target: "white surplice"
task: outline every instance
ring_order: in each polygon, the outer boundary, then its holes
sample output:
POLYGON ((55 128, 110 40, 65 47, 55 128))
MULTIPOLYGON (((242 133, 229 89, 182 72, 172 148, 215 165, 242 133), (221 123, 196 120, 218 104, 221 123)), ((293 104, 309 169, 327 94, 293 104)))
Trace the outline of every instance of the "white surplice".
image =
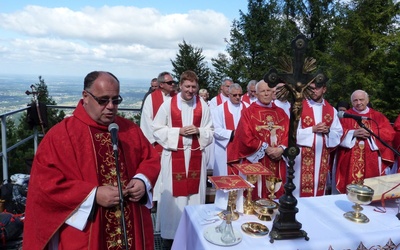
MULTIPOLYGON (((158 202, 158 208, 156 230, 161 230, 161 237, 167 239, 173 239, 183 211, 184 207, 188 205, 204 204, 206 195, 206 184, 207 178, 205 148, 213 141, 213 129, 210 111, 208 106, 202 99, 200 102, 202 106, 202 114, 201 123, 199 129, 200 133, 198 134, 200 149, 196 150, 202 150, 202 164, 201 169, 199 193, 187 196, 174 197, 172 194, 172 170, 171 161, 172 163, 171 151, 182 150, 177 148, 178 143, 180 127, 172 127, 171 114, 171 99, 164 102, 160 108, 153 122, 152 127, 154 131, 154 139, 164 148, 161 158, 161 170, 159 180, 161 196, 158 202)), ((192 100, 188 101, 182 100, 180 92, 177 97, 178 101, 178 108, 181 110, 183 126, 193 125, 193 114, 198 96, 194 96, 192 100)), ((192 141, 191 137, 183 137, 183 141, 186 172, 188 172, 188 166, 190 158, 192 141)))
MULTIPOLYGON (((142 112, 141 111, 140 127, 145 136, 149 141, 152 144, 154 144, 155 140, 153 136, 153 132, 152 125, 151 127, 154 117, 153 110, 153 106, 151 94, 146 97, 146 98, 144 102, 142 112)), ((163 102, 170 99, 171 98, 170 94, 166 95, 163 92, 163 102)))
MULTIPOLYGON (((337 115, 336 109, 334 109, 333 121, 331 125, 329 134, 325 135, 318 133, 312 133, 312 127, 302 128, 301 118, 298 125, 297 136, 297 144, 301 150, 302 146, 311 147, 315 145, 315 156, 314 163, 315 161, 314 182, 314 197, 316 194, 318 183, 318 179, 320 167, 321 157, 323 147, 333 148, 339 145, 340 141, 343 131, 341 124, 337 115), (323 143, 323 139, 325 136, 325 146, 323 143)), ((301 155, 301 151, 295 160, 294 170, 295 170, 293 182, 297 188, 292 192, 295 197, 300 197, 301 162, 302 162, 301 155)), ((325 105, 325 99, 320 103, 315 102, 309 99, 308 102, 312 107, 315 121, 315 124, 322 122, 322 113, 323 105, 325 105)))
MULTIPOLYGON (((217 104, 217 96, 213 97, 209 102, 209 106, 211 111, 214 111, 219 104, 217 104)), ((221 98, 222 99, 222 103, 223 103, 229 100, 229 97, 228 96, 224 96, 221 92, 219 95, 221 98)))
MULTIPOLYGON (((214 136, 215 143, 214 152, 215 158, 214 156, 214 161, 213 176, 223 176, 227 175, 227 154, 226 149, 229 143, 231 137, 232 131, 226 128, 225 117, 226 116, 224 106, 226 105, 219 105, 213 114, 214 136)), ((248 103, 241 102, 238 104, 233 104, 229 99, 228 104, 228 111, 232 114, 234 122, 235 130, 240 118, 242 109, 248 107, 248 103)))

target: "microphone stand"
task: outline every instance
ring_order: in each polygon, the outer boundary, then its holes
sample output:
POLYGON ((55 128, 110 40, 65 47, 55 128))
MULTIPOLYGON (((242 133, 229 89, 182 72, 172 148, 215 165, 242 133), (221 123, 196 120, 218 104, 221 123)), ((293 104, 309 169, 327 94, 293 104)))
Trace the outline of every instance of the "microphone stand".
POLYGON ((389 145, 378 136, 374 133, 368 128, 365 125, 360 118, 359 120, 358 118, 357 122, 359 126, 363 128, 376 138, 384 145, 388 148, 392 150, 397 156, 400 156, 400 153, 395 149, 391 146, 389 145))
POLYGON ((113 149, 114 153, 116 168, 117 180, 119 195, 120 206, 121 212, 121 225, 124 236, 124 241, 125 249, 127 250, 129 249, 128 244, 128 239, 127 234, 125 217, 124 210, 124 201, 123 197, 122 186, 120 176, 120 171, 118 157, 118 149, 117 145, 113 145, 113 149))

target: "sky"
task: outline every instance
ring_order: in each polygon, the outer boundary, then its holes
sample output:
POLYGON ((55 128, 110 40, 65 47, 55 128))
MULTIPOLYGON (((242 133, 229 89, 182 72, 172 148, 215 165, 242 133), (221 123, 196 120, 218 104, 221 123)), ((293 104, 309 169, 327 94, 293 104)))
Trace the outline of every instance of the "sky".
POLYGON ((197 48, 201 48, 210 68, 211 58, 215 58, 217 54, 226 52, 225 38, 229 39, 232 21, 240 18, 239 9, 246 13, 248 0, 114 0, 110 1, 96 0, 18 0, 16 1, 0 1, 0 74, 29 74, 45 76, 83 76, 94 70, 104 70, 112 72, 118 77, 137 79, 151 79, 163 71, 172 71, 171 60, 175 60, 179 49, 178 45, 185 42, 197 48))

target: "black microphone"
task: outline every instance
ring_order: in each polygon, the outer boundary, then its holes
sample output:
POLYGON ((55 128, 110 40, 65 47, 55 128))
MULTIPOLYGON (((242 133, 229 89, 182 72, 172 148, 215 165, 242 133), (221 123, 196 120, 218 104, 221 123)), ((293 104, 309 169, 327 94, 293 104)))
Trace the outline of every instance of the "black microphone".
POLYGON ((340 118, 352 118, 356 120, 371 120, 371 118, 364 116, 353 115, 353 114, 346 113, 343 111, 339 111, 337 115, 340 118))
POLYGON ((111 123, 108 127, 108 129, 111 134, 111 140, 113 145, 113 149, 115 152, 118 148, 118 137, 117 132, 118 134, 119 126, 115 123, 111 123))

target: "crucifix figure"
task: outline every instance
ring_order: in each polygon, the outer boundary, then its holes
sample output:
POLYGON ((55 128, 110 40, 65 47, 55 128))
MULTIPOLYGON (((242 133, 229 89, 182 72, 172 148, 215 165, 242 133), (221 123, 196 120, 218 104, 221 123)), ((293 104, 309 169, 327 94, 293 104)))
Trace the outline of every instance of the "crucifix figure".
POLYGON ((302 108, 302 102, 305 98, 309 98, 312 92, 311 83, 315 83, 316 86, 322 86, 327 80, 324 74, 319 72, 315 74, 311 73, 316 69, 316 60, 312 58, 304 58, 305 51, 307 47, 307 41, 304 35, 300 34, 291 43, 294 53, 294 63, 289 57, 285 57, 281 62, 281 69, 284 73, 279 73, 275 68, 271 69, 264 77, 264 81, 267 82, 270 88, 274 88, 280 82, 285 84, 277 90, 277 98, 284 96, 289 100, 291 104, 289 132, 289 143, 284 153, 288 160, 287 180, 284 186, 285 194, 279 200, 279 213, 275 218, 270 234, 270 242, 273 243, 275 239, 287 239, 303 237, 309 241, 306 231, 301 230, 302 224, 297 221, 295 216, 298 211, 296 207, 297 203, 297 199, 293 195, 293 190, 297 187, 293 184, 294 172, 294 161, 300 150, 296 143, 296 137, 298 124, 301 116, 302 108))

